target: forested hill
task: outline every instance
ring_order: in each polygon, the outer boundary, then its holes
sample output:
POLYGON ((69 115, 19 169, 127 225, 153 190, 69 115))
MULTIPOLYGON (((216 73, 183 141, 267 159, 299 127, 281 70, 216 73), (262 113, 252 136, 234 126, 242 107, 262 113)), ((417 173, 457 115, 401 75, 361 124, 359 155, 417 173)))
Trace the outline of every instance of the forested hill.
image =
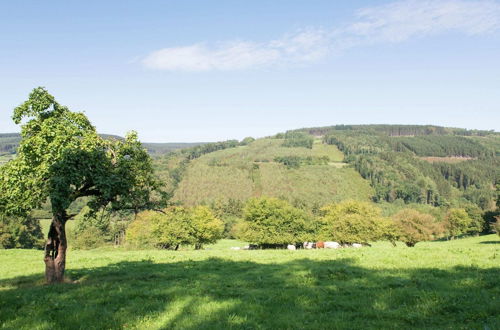
MULTIPOLYGON (((175 150, 197 146, 205 143, 202 142, 194 142, 192 143, 143 143, 144 146, 148 151, 151 155, 160 155, 168 153, 175 150)), ((4 156, 9 155, 15 153, 21 139, 20 133, 0 133, 0 156, 4 156)), ((123 139, 122 137, 114 135, 105 134, 101 134, 101 136, 107 139, 123 139)))
POLYGON ((256 140, 248 138, 241 142, 231 141, 209 144, 171 153, 157 161, 157 169, 173 192, 175 200, 186 204, 214 203, 231 200, 243 201, 252 196, 268 195, 286 199, 297 205, 304 205, 315 208, 326 202, 347 199, 370 199, 376 202, 390 202, 423 204, 434 207, 442 207, 474 205, 488 211, 495 206, 497 187, 500 183, 500 136, 497 132, 433 126, 403 125, 339 125, 335 126, 299 129, 256 140))
MULTIPOLYGON (((250 197, 261 196, 272 196, 288 200, 297 206, 317 210, 327 203, 347 199, 370 200, 381 203, 398 204, 415 204, 441 208, 474 206, 486 210, 493 209, 500 185, 500 134, 496 132, 434 126, 402 125, 338 125, 294 130, 261 139, 246 138, 242 141, 232 140, 214 143, 174 143, 144 144, 155 157, 156 170, 172 193, 174 201, 189 205, 204 204, 218 204, 231 214, 231 208, 240 205, 250 197)), ((11 158, 20 140, 19 134, 0 134, 0 164, 11 158)), ((114 136, 104 136, 110 138, 121 138, 114 136)))

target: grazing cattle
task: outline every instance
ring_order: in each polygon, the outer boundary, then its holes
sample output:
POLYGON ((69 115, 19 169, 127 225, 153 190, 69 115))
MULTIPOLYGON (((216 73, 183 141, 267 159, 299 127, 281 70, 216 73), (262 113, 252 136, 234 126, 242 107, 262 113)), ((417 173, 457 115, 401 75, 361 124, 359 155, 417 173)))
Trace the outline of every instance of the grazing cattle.
POLYGON ((287 249, 290 250, 296 250, 296 246, 294 245, 289 244, 288 246, 287 244, 287 249))
POLYGON ((324 247, 324 242, 321 241, 316 243, 316 248, 324 248, 325 246, 324 247))
POLYGON ((240 247, 232 247, 229 249, 234 250, 240 250, 240 247))
POLYGON ((324 248, 335 249, 340 248, 341 246, 338 242, 334 242, 326 241, 328 242, 324 242, 324 248))
POLYGON ((316 248, 316 243, 310 242, 304 242, 303 245, 304 248, 307 249, 312 249, 316 248))
POLYGON ((357 243, 353 243, 352 246, 354 248, 361 248, 362 246, 362 244, 357 243))

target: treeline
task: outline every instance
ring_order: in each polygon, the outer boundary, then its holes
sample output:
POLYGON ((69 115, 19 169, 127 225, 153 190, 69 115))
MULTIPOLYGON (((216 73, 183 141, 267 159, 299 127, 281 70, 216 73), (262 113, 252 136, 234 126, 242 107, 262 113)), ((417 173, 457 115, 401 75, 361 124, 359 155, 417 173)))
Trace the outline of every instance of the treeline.
POLYGON ((461 128, 454 128, 431 125, 388 125, 382 124, 380 125, 339 125, 320 127, 305 128, 296 130, 297 131, 305 132, 312 135, 321 136, 340 131, 359 131, 377 133, 389 136, 415 136, 438 135, 451 135, 474 136, 487 136, 493 134, 498 134, 493 131, 481 130, 469 130, 461 128))
POLYGON ((500 139, 493 137, 491 138, 492 142, 488 141, 483 145, 477 140, 461 136, 443 135, 416 136, 414 137, 395 137, 362 131, 343 131, 325 135, 323 139, 325 143, 337 145, 338 148, 347 155, 357 154, 378 153, 386 151, 409 152, 421 157, 444 157, 448 156, 455 157, 484 158, 488 158, 495 157, 498 151, 494 147, 500 147, 500 139))
POLYGON ((288 131, 285 133, 280 133, 275 136, 275 138, 284 139, 282 146, 287 147, 302 147, 312 149, 314 141, 314 137, 304 132, 292 131, 288 131))
POLYGON ((305 157, 295 156, 279 156, 274 158, 274 161, 280 163, 284 165, 288 168, 298 168, 303 165, 326 165, 330 162, 330 158, 327 156, 316 157, 310 156, 305 157))
MULTIPOLYGON (((195 142, 191 143, 143 143, 143 147, 146 148, 151 155, 162 155, 176 150, 193 147, 204 144, 204 142, 195 142)), ((0 155, 3 153, 14 154, 18 148, 21 137, 19 133, 0 133, 0 155)), ((105 139, 110 139, 123 140, 123 137, 118 136, 114 135, 104 134, 99 135, 105 139)))

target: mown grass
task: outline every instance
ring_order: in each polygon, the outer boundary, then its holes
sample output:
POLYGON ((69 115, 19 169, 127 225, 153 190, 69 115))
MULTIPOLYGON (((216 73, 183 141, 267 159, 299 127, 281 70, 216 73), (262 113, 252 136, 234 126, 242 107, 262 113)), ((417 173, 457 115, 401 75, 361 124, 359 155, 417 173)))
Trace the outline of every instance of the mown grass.
POLYGON ((377 243, 373 247, 360 249, 288 251, 284 250, 248 251, 232 251, 229 246, 242 246, 241 242, 223 241, 202 251, 163 251, 153 250, 133 251, 109 248, 86 251, 69 251, 67 275, 72 282, 51 286, 43 285, 41 251, 9 250, 0 252, 0 328, 17 329, 113 329, 117 328, 146 329, 176 328, 183 329, 224 329, 228 328, 247 329, 336 329, 398 329, 421 328, 446 329, 500 329, 500 262, 500 241, 497 236, 490 235, 453 241, 419 243, 415 248, 393 247, 386 243, 377 243))
POLYGON ((175 199, 189 205, 196 205, 202 203, 210 203, 215 200, 226 200, 230 198, 242 200, 263 195, 287 199, 292 202, 298 202, 310 208, 323 205, 330 202, 350 199, 369 200, 373 193, 368 181, 364 180, 353 168, 344 167, 343 154, 334 146, 315 142, 312 149, 282 147, 283 139, 259 139, 247 146, 227 149, 207 154, 193 161, 189 166, 175 193, 175 199), (287 167, 273 160, 277 157, 287 156, 312 157, 328 156, 331 162, 327 165, 302 165, 296 169, 287 167))

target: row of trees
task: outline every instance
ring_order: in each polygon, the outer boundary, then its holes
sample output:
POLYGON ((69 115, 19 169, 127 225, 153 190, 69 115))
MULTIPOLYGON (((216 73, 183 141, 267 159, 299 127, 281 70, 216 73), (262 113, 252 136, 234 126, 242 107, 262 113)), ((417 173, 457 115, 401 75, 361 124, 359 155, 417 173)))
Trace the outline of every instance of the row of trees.
POLYGON ((285 201, 274 198, 261 197, 248 200, 243 211, 243 222, 237 225, 236 236, 243 240, 258 244, 264 247, 281 246, 309 241, 336 241, 343 244, 352 243, 366 243, 379 240, 387 240, 392 242, 401 241, 410 247, 421 241, 429 240, 444 236, 454 237, 467 233, 477 233, 479 228, 465 209, 450 209, 443 222, 438 222, 432 215, 426 214, 413 209, 404 209, 397 213, 391 218, 382 216, 380 209, 371 203, 355 201, 347 201, 327 205, 321 209, 319 216, 314 216, 293 206, 285 201))

